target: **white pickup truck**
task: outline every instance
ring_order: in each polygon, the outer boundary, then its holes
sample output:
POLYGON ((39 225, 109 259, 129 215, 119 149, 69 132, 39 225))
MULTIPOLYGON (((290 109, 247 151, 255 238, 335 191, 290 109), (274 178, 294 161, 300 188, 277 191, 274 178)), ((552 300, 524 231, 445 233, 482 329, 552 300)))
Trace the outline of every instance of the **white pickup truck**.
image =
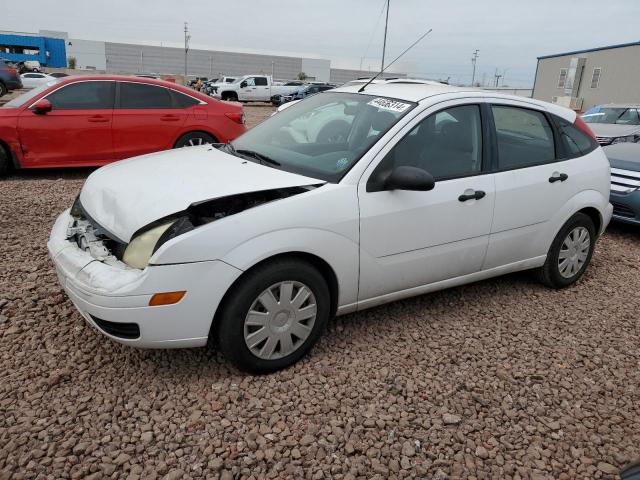
POLYGON ((278 85, 273 82, 270 76, 262 75, 247 75, 238 79, 233 83, 220 87, 212 96, 223 100, 234 101, 250 102, 254 101, 259 102, 270 102, 273 95, 288 95, 295 92, 301 88, 300 82, 292 82, 298 85, 278 85))

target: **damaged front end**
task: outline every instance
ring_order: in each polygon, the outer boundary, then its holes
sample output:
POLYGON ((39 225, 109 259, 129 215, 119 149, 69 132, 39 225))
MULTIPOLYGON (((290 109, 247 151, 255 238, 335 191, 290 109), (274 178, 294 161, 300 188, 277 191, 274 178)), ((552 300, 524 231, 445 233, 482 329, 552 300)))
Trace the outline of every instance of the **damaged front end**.
POLYGON ((70 212, 73 219, 67 231, 67 239, 77 244, 80 249, 89 253, 95 259, 111 265, 122 263, 129 267, 143 269, 147 266, 152 255, 164 244, 170 240, 204 225, 264 204, 307 192, 318 187, 318 185, 290 187, 243 193, 193 203, 188 208, 157 220, 139 229, 132 237, 129 243, 124 242, 100 226, 98 222, 92 219, 83 208, 78 196, 70 212))

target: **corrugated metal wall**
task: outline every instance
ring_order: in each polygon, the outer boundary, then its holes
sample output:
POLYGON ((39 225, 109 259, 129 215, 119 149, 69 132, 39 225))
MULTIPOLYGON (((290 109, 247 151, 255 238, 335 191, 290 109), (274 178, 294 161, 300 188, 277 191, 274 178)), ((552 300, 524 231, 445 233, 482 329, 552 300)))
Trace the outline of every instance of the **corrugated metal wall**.
MULTIPOLYGON (((188 74, 197 76, 216 77, 221 74, 228 75, 242 75, 256 73, 272 74, 272 61, 275 79, 294 79, 302 70, 302 58, 229 52, 201 50, 190 50, 188 56, 188 74)), ((113 73, 141 73, 184 74, 184 50, 180 48, 139 45, 105 42, 106 66, 107 71, 113 73)))

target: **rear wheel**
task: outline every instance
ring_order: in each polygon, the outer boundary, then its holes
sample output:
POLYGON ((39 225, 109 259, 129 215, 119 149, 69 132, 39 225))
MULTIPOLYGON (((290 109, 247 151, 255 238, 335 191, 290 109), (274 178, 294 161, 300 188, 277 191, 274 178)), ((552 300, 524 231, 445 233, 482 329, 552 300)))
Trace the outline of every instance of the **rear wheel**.
POLYGON ((596 237, 595 227, 590 217, 582 213, 577 213, 567 221, 555 238, 547 255, 545 265, 536 271, 540 281, 549 287, 558 289, 567 287, 575 283, 583 274, 590 262, 595 247, 596 237))
POLYGON ((11 162, 10 153, 0 144, 0 177, 6 176, 11 167, 11 162))
POLYGON ((217 338, 220 350, 230 361, 243 370, 258 373, 265 373, 279 370, 296 362, 309 351, 319 338, 328 320, 331 310, 331 299, 328 286, 320 272, 310 264, 302 261, 285 259, 272 262, 259 266, 234 286, 231 296, 225 300, 217 327, 217 338))
POLYGON ((174 148, 181 148, 186 147, 203 145, 207 144, 216 143, 217 141, 213 136, 204 132, 191 132, 182 136, 175 144, 174 148))

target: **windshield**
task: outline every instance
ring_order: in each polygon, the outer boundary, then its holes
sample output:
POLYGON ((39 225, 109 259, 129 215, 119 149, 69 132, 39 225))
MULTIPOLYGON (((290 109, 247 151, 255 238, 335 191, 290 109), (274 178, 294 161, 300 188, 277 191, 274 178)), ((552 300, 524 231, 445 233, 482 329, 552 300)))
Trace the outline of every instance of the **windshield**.
POLYGON ((417 104, 411 102, 353 93, 326 92, 309 97, 276 114, 230 143, 237 153, 252 152, 254 157, 268 158, 276 168, 336 183, 378 140, 384 134, 417 104))
POLYGON ((627 125, 640 125, 640 114, 638 108, 612 107, 596 107, 586 112, 582 116, 583 120, 587 123, 614 124, 627 125))
POLYGON ((22 106, 49 88, 55 85, 61 81, 60 79, 54 79, 49 81, 44 84, 30 90, 4 104, 3 108, 13 108, 22 106))

